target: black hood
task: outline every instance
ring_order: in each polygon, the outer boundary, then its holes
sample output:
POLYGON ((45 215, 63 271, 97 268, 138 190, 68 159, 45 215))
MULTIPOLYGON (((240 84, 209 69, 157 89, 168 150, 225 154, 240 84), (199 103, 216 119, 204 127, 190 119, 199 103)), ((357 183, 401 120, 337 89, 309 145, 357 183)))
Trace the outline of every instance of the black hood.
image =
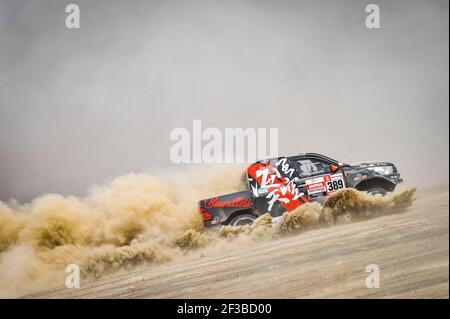
POLYGON ((388 166, 393 166, 395 165, 389 162, 361 162, 359 163, 347 164, 346 167, 353 168, 366 168, 371 167, 388 166))

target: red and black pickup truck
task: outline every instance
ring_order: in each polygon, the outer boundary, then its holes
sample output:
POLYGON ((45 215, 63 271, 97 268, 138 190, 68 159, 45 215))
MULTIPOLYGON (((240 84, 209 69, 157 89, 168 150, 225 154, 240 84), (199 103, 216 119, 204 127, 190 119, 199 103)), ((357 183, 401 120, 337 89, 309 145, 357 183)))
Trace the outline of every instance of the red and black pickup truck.
POLYGON ((233 226, 253 223, 256 218, 262 214, 269 213, 274 217, 278 217, 308 202, 317 201, 322 202, 329 196, 339 190, 348 187, 367 192, 384 195, 388 192, 393 191, 402 180, 396 168, 392 163, 384 162, 368 162, 349 165, 317 153, 304 153, 298 155, 274 158, 254 163, 247 168, 243 175, 243 182, 245 190, 199 201, 199 209, 206 226, 232 225, 233 226))

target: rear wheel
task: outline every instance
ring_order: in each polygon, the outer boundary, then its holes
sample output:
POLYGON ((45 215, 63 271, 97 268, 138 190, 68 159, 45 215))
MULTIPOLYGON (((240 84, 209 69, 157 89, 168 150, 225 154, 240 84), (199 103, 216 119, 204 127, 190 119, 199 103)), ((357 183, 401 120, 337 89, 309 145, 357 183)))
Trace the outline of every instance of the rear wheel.
POLYGON ((369 193, 374 195, 379 194, 384 196, 384 194, 385 196, 388 192, 389 191, 384 188, 380 187, 371 187, 373 188, 368 188, 366 191, 369 193))
POLYGON ((245 213, 244 214, 240 214, 232 218, 228 224, 231 226, 236 226, 249 225, 253 224, 257 217, 251 214, 245 213))

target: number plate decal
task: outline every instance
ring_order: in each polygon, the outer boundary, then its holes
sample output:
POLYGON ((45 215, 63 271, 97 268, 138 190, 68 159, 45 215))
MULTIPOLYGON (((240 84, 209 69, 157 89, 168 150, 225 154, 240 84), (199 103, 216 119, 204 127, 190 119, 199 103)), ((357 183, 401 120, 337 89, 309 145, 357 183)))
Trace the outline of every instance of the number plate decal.
POLYGON ((326 192, 327 190, 328 195, 329 195, 341 189, 345 188, 345 181, 342 173, 337 173, 339 174, 329 175, 325 176, 326 192))

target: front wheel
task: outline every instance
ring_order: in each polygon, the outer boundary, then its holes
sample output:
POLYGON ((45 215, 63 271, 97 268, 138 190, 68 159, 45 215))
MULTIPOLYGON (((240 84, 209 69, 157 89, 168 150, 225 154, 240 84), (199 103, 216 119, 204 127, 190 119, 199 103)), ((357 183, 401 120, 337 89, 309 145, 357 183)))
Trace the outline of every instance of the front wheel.
POLYGON ((236 226, 249 225, 253 224, 257 217, 251 214, 245 213, 236 216, 232 218, 228 224, 231 226, 236 226))
POLYGON ((384 188, 380 187, 371 187, 373 188, 368 188, 366 191, 371 194, 374 195, 379 194, 383 196, 387 194, 388 192, 389 191, 384 188))

